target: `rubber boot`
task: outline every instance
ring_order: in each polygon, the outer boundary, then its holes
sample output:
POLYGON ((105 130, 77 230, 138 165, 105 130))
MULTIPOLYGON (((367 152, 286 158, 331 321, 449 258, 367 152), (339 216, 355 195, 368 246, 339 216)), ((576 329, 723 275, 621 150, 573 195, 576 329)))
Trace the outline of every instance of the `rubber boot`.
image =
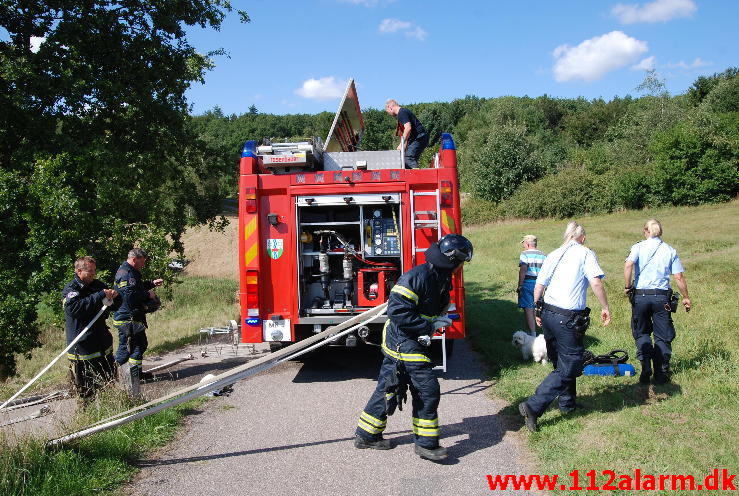
POLYGON ((433 449, 427 448, 422 447, 418 445, 415 445, 415 453, 422 458, 427 459, 433 461, 439 461, 444 459, 448 456, 446 448, 439 446, 433 449))
POLYGON ((641 361, 641 372, 639 378, 639 382, 643 384, 647 384, 650 382, 650 378, 652 374, 651 360, 647 359, 641 361))
POLYGON ((123 388, 129 396, 136 398, 140 397, 140 367, 129 363, 119 366, 119 375, 121 384, 123 388))

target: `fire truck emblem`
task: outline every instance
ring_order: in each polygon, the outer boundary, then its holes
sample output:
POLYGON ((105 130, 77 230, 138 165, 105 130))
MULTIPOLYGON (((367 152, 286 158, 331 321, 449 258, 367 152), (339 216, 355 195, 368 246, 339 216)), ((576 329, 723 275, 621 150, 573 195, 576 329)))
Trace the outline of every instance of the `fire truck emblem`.
POLYGON ((283 253, 284 241, 283 239, 267 239, 267 247, 270 258, 275 260, 280 258, 283 253))

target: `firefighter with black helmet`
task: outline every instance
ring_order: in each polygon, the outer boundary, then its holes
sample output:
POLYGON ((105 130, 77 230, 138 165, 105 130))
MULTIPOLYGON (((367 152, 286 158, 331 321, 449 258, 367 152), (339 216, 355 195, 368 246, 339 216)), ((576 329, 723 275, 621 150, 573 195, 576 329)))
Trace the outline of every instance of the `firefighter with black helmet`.
POLYGON ((391 443, 382 437, 387 421, 387 416, 393 413, 396 407, 401 410, 406 388, 411 391, 415 453, 423 458, 436 461, 446 458, 447 450, 439 445, 439 421, 437 411, 440 399, 440 387, 427 351, 431 336, 437 331, 453 323, 445 314, 450 302, 452 275, 463 263, 472 259, 473 247, 469 239, 457 234, 448 234, 425 250, 426 263, 416 266, 401 276, 389 295, 387 311, 388 319, 383 330, 382 349, 385 356, 381 366, 376 389, 360 415, 354 443, 356 448, 391 449, 391 443))

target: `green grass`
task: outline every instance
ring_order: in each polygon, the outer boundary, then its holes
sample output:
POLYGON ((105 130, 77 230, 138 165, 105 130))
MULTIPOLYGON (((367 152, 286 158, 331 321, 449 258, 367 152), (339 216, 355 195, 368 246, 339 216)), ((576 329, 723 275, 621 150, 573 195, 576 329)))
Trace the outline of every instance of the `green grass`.
MULTIPOLYGON (((28 440, 19 444, 8 445, 0 436, 0 494, 19 496, 41 496, 107 494, 116 494, 118 487, 129 479, 138 470, 131 464, 170 441, 181 419, 206 399, 197 399, 112 430, 102 432, 60 448, 46 448, 40 440, 28 440)), ((111 392, 83 409, 71 427, 81 427, 131 407, 131 403, 122 395, 111 392)))
MULTIPOLYGON (((566 417, 551 409, 539 419, 540 432, 525 436, 539 459, 539 473, 555 473, 564 476, 576 468, 581 471, 609 469, 628 474, 638 467, 643 473, 704 475, 714 468, 728 467, 735 474, 739 469, 739 332, 735 289, 739 271, 739 201, 726 204, 697 207, 655 209, 579 218, 587 232, 586 244, 595 251, 606 274, 605 283, 613 317, 611 325, 603 328, 595 319, 586 336, 586 347, 599 354, 618 347, 628 350, 639 371, 629 325, 630 307, 623 295, 623 263, 632 244, 639 241, 644 221, 654 216, 663 223, 665 241, 676 248, 683 263, 693 308, 689 314, 681 310, 674 316, 677 336, 673 344, 673 384, 661 386, 639 386, 635 378, 583 377, 578 378, 578 398, 591 408, 586 412, 566 417)), ((560 246, 566 220, 535 221, 510 221, 466 228, 465 233, 475 244, 475 260, 465 268, 466 306, 469 335, 489 365, 496 385, 490 391, 511 403, 503 413, 518 417, 516 404, 529 396, 552 368, 521 361, 520 353, 509 344, 512 332, 523 328, 522 311, 516 307, 517 262, 522 234, 537 234, 540 248, 547 253, 560 246)), ((600 305, 589 290, 588 303, 599 316, 600 305)))
MULTIPOLYGON (((43 446, 43 440, 29 439, 19 442, 4 440, 0 430, 0 495, 37 496, 104 494, 116 494, 117 488, 137 471, 133 463, 151 450, 164 445, 172 438, 181 418, 204 400, 200 398, 117 428, 88 437, 61 449, 48 449, 43 446)), ((238 281, 187 277, 173 288, 173 299, 165 303, 160 311, 149 316, 149 354, 163 352, 197 340, 199 328, 215 325, 226 325, 230 319, 238 318, 238 281)), ((43 346, 34 352, 31 360, 19 360, 19 375, 0 387, 0 397, 7 398, 24 384, 65 347, 63 330, 48 325, 42 336, 43 346)), ((66 427, 69 432, 132 407, 127 397, 116 390, 110 390, 78 412, 66 427)), ((68 361, 62 358, 36 386, 27 391, 24 396, 33 394, 33 390, 66 387, 68 361)), ((117 337, 114 332, 114 344, 117 345, 117 337)))

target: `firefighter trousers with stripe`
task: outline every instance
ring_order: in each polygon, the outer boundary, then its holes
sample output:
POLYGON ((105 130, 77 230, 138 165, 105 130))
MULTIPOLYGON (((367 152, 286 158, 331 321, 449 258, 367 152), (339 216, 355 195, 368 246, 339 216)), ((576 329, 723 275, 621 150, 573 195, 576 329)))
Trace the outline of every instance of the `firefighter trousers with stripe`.
MULTIPOLYGON (((433 371, 433 364, 429 361, 403 361, 411 394, 414 440, 417 445, 426 448, 433 449, 439 447, 439 425, 437 411, 440 399, 440 388, 438 380, 433 371)), ((387 423, 386 381, 396 371, 396 359, 391 358, 386 355, 381 366, 376 389, 360 416, 356 434, 363 438, 371 441, 381 439, 387 423)))

